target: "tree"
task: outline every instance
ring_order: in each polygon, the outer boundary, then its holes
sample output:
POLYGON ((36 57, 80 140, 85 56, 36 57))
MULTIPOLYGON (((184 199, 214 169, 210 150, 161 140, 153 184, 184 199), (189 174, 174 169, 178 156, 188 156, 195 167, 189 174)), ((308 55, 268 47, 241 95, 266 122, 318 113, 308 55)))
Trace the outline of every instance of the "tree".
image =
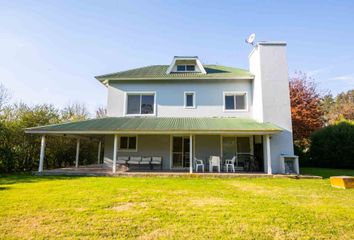
POLYGON ((4 107, 9 101, 11 97, 10 98, 10 94, 7 88, 5 88, 5 87, 1 82, 0 84, 0 112, 2 111, 4 107))
POLYGON ((96 118, 102 118, 107 116, 107 109, 103 107, 98 107, 96 110, 96 118))
POLYGON ((291 108, 291 112, 293 128, 293 134, 295 146, 296 145, 304 147, 308 147, 310 135, 316 130, 322 127, 324 122, 323 119, 323 112, 321 106, 321 97, 317 89, 315 84, 314 79, 310 78, 305 74, 301 72, 296 72, 294 76, 290 78, 290 88, 291 108))
POLYGON ((333 124, 338 121, 342 119, 350 120, 354 120, 354 90, 349 90, 349 91, 338 94, 334 99, 332 95, 327 95, 324 99, 322 104, 324 113, 325 113, 325 119, 327 124, 333 124))
POLYGON ((79 103, 69 103, 61 112, 62 119, 65 121, 77 121, 84 120, 88 119, 89 115, 89 111, 87 109, 86 105, 79 103))

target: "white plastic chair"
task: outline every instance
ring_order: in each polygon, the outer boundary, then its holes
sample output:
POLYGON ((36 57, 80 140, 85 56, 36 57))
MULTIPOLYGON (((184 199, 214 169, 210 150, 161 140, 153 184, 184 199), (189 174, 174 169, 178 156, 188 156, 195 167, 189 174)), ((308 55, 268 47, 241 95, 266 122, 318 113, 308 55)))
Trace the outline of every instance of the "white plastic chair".
POLYGON ((216 167, 217 167, 219 174, 220 172, 220 157, 218 156, 210 156, 209 163, 209 172, 213 172, 213 168, 216 167))
POLYGON ((201 167, 202 168, 202 172, 204 172, 204 165, 203 160, 195 158, 194 157, 195 165, 195 171, 198 172, 198 168, 201 167))
POLYGON ((235 172, 235 162, 237 158, 235 155, 232 159, 226 159, 225 162, 225 166, 226 172, 229 172, 229 167, 230 167, 232 172, 235 172))

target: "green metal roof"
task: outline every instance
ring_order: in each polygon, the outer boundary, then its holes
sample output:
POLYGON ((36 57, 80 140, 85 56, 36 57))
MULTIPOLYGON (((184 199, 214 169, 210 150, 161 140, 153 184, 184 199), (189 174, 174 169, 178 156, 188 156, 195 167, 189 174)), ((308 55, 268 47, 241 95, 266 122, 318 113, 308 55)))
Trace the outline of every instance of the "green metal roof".
POLYGON ((109 117, 105 118, 95 119, 73 122, 28 128, 24 131, 27 133, 76 133, 95 134, 127 132, 151 133, 166 132, 206 132, 210 133, 227 132, 265 132, 273 133, 282 131, 282 129, 271 123, 260 123, 252 119, 238 118, 177 118, 143 117, 109 117))
POLYGON ((151 65, 153 66, 148 66, 115 73, 98 76, 94 77, 100 81, 115 80, 156 80, 163 79, 161 80, 170 79, 253 79, 254 76, 248 71, 243 69, 217 65, 203 65, 207 73, 208 74, 189 72, 183 72, 178 73, 174 72, 167 74, 166 72, 169 66, 170 65, 151 65))

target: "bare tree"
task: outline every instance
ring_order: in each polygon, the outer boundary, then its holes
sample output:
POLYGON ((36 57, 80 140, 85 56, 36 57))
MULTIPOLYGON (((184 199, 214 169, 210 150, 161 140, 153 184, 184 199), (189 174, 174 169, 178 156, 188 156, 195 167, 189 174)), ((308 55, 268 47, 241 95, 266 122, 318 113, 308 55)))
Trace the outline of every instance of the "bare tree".
POLYGON ((102 118, 107 116, 107 109, 101 106, 102 107, 98 107, 96 110, 96 118, 102 118))
POLYGON ((0 112, 1 112, 6 104, 10 101, 11 97, 9 92, 7 88, 1 83, 0 84, 0 112))
POLYGON ((65 106, 61 112, 62 119, 65 121, 77 121, 84 120, 88 119, 90 114, 89 113, 85 104, 79 103, 69 103, 66 107, 65 106))

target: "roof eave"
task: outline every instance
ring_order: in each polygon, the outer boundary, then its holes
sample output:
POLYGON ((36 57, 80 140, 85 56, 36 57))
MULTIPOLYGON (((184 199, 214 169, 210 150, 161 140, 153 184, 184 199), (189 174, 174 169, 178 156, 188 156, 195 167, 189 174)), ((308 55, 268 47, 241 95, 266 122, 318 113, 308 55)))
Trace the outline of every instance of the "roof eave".
POLYGON ((264 134, 275 134, 283 131, 281 129, 259 130, 207 130, 209 129, 201 130, 145 130, 133 130, 135 129, 127 130, 121 130, 101 131, 97 130, 83 131, 64 131, 42 130, 34 130, 27 129, 24 133, 31 134, 87 134, 118 134, 116 133, 123 134, 169 134, 173 133, 184 134, 190 133, 201 134, 244 134, 263 135, 264 134))
POLYGON ((105 78, 99 79, 101 78, 95 78, 99 81, 104 84, 108 83, 108 81, 121 81, 140 80, 253 80, 254 78, 254 76, 236 77, 210 77, 202 76, 200 77, 184 77, 174 78, 170 77, 166 78, 161 78, 157 77, 155 78, 151 77, 147 78, 146 77, 142 78, 105 78))

